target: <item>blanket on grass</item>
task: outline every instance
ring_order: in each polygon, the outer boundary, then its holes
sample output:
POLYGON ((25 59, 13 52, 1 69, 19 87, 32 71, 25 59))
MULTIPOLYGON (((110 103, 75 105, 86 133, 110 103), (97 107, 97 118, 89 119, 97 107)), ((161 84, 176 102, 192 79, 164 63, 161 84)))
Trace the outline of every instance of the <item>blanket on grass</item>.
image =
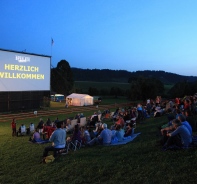
POLYGON ((42 144, 49 143, 49 140, 41 140, 35 141, 29 140, 30 143, 38 144, 42 144))
POLYGON ((111 146, 118 145, 127 144, 127 143, 132 141, 140 134, 142 133, 136 133, 132 135, 124 138, 124 140, 120 142, 113 142, 110 144, 111 146))

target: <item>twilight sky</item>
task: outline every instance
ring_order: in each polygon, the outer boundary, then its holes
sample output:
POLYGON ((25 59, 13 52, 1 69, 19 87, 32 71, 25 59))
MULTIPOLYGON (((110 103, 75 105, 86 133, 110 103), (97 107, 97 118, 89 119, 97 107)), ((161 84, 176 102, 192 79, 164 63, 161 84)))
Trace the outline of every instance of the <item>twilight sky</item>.
POLYGON ((141 70, 161 70, 187 76, 197 76, 197 0, 0 0, 0 48, 5 49, 19 51, 25 51, 31 53, 47 55, 52 55, 52 65, 55 67, 60 60, 64 59, 68 61, 71 67, 87 69, 101 69, 126 70, 131 72, 141 70), (51 46, 51 38, 55 41, 51 46))

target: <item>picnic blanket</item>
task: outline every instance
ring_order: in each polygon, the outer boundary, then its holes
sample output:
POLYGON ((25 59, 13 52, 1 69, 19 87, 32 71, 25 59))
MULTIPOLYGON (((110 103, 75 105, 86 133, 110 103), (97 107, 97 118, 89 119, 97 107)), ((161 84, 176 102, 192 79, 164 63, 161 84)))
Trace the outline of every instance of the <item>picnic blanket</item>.
POLYGON ((136 133, 132 135, 124 138, 124 140, 120 142, 114 142, 109 145, 115 146, 113 145, 118 145, 127 144, 127 143, 132 141, 140 134, 142 133, 136 133))
POLYGON ((33 141, 29 140, 30 143, 38 144, 42 144, 49 143, 49 140, 43 140, 33 141))

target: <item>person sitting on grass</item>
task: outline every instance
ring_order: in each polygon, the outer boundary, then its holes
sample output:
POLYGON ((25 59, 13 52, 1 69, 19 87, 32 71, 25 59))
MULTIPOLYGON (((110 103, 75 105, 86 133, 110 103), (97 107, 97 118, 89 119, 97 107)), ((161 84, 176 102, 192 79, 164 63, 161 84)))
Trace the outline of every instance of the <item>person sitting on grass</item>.
POLYGON ((81 128, 82 130, 81 129, 82 135, 82 144, 86 145, 87 144, 91 141, 90 131, 89 133, 90 130, 86 127, 88 126, 83 127, 81 128))
POLYGON ((176 119, 174 119, 172 123, 175 129, 173 132, 168 132, 167 135, 169 137, 167 141, 164 145, 163 147, 164 149, 168 149, 170 146, 174 146, 180 148, 189 148, 187 147, 191 144, 192 140, 192 137, 187 127, 180 122, 180 120, 176 119))
POLYGON ((72 131, 71 121, 68 117, 68 119, 66 119, 65 128, 66 126, 66 131, 67 133, 71 133, 72 131))
POLYGON ((186 118, 186 120, 191 126, 193 131, 195 132, 197 130, 195 117, 194 116, 190 110, 186 110, 185 109, 184 114, 186 118))
POLYGON ((126 130, 124 136, 125 137, 131 136, 134 132, 133 126, 132 123, 128 123, 127 128, 126 126, 126 130))
POLYGON ((98 137, 96 136, 100 135, 101 131, 103 130, 102 123, 96 123, 95 125, 96 129, 94 130, 93 131, 95 136, 93 137, 98 137))
POLYGON ((34 123, 30 123, 29 130, 31 135, 34 133, 35 129, 34 123))
POLYGON ((32 136, 33 137, 30 137, 29 141, 33 143, 47 143, 50 141, 46 140, 42 140, 40 135, 39 130, 40 129, 36 128, 32 136))
POLYGON ((116 131, 115 135, 117 138, 118 142, 124 141, 123 140, 123 138, 125 133, 120 124, 118 124, 115 129, 116 129, 116 131))
POLYGON ((97 121, 98 123, 98 116, 97 112, 93 112, 95 113, 90 117, 89 122, 88 121, 89 126, 94 127, 96 123, 97 121))
POLYGON ((43 132, 44 122, 42 118, 40 118, 40 120, 37 126, 37 127, 39 131, 39 133, 42 133, 43 132))
POLYGON ((74 131, 72 136, 71 137, 71 141, 76 141, 76 140, 80 142, 82 141, 82 136, 81 132, 79 128, 79 126, 77 123, 74 128, 74 131))
POLYGON ((137 118, 137 110, 134 106, 131 110, 130 115, 132 120, 132 118, 137 118))
POLYGON ((56 159, 58 153, 57 152, 58 150, 63 149, 66 147, 66 131, 63 130, 63 123, 64 122, 60 121, 56 123, 57 128, 52 134, 49 139, 50 142, 52 142, 52 145, 47 147, 45 147, 43 154, 43 161, 42 159, 43 163, 45 159, 48 155, 48 152, 51 151, 53 151, 53 155, 56 159))
POLYGON ((186 117, 185 116, 181 114, 182 115, 179 115, 177 119, 181 122, 181 124, 186 126, 192 136, 192 128, 190 124, 188 124, 190 123, 186 121, 186 117))
POLYGON ((51 126, 51 122, 50 118, 47 118, 47 120, 45 124, 47 125, 45 126, 51 126))
POLYGON ((117 115, 115 123, 115 127, 118 125, 122 126, 120 127, 123 128, 125 123, 124 120, 121 115, 117 115))
POLYGON ((39 134, 39 130, 40 129, 36 128, 34 133, 32 137, 32 141, 31 139, 32 142, 37 142, 41 141, 40 132, 39 134))
POLYGON ((24 124, 20 124, 22 125, 20 126, 18 131, 16 133, 18 137, 19 134, 23 136, 24 135, 26 134, 26 126, 24 124))

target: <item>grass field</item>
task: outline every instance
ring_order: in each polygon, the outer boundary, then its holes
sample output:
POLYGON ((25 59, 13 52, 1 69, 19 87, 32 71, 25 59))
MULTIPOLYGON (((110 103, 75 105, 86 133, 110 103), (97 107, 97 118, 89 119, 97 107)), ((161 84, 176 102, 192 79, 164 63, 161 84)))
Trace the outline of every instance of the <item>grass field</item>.
MULTIPOLYGON (((53 184, 70 183, 68 184, 80 183, 84 184, 89 183, 102 183, 111 184, 120 183, 159 184, 175 183, 187 184, 196 183, 197 171, 197 167, 196 163, 197 159, 197 150, 193 149, 178 151, 162 151, 159 147, 155 146, 156 141, 160 139, 157 135, 157 127, 167 122, 167 118, 163 116, 164 117, 152 118, 147 119, 143 124, 137 124, 136 132, 141 132, 141 134, 132 142, 125 145, 104 147, 100 146, 86 147, 76 151, 70 151, 67 155, 61 156, 52 163, 46 164, 39 164, 44 147, 51 144, 50 143, 41 145, 33 144, 28 142, 29 136, 17 137, 11 137, 11 131, 10 122, 0 122, 0 183, 3 184, 7 183, 24 184, 24 183, 33 184, 48 183, 53 184)), ((18 124, 24 123, 28 126, 30 122, 38 122, 40 117, 39 116, 34 118, 21 120, 18 124)), ((59 114, 50 117, 53 121, 57 116, 61 119, 65 119, 65 115, 57 115, 59 114)), ((93 112, 84 112, 85 116, 90 116, 93 112)), ((104 120, 109 126, 113 123, 109 120, 104 120)), ((72 117, 74 114, 70 114, 72 117)))
MULTIPOLYGON (((99 90, 103 89, 107 89, 109 92, 112 87, 119 87, 121 89, 126 90, 130 89, 130 85, 132 84, 127 83, 123 83, 107 82, 97 82, 81 81, 75 81, 75 84, 74 82, 75 89, 81 89, 83 93, 88 93, 88 91, 90 87, 95 88, 97 88, 99 90)), ((164 85, 164 95, 167 96, 168 92, 173 86, 174 85, 164 85)))
POLYGON ((102 89, 106 89, 109 90, 113 87, 119 87, 119 88, 124 90, 129 89, 130 89, 130 84, 128 83, 123 83, 107 82, 97 82, 81 81, 75 81, 74 86, 75 84, 75 88, 82 89, 83 93, 88 93, 88 91, 90 87, 95 88, 99 89, 98 90, 102 89))

